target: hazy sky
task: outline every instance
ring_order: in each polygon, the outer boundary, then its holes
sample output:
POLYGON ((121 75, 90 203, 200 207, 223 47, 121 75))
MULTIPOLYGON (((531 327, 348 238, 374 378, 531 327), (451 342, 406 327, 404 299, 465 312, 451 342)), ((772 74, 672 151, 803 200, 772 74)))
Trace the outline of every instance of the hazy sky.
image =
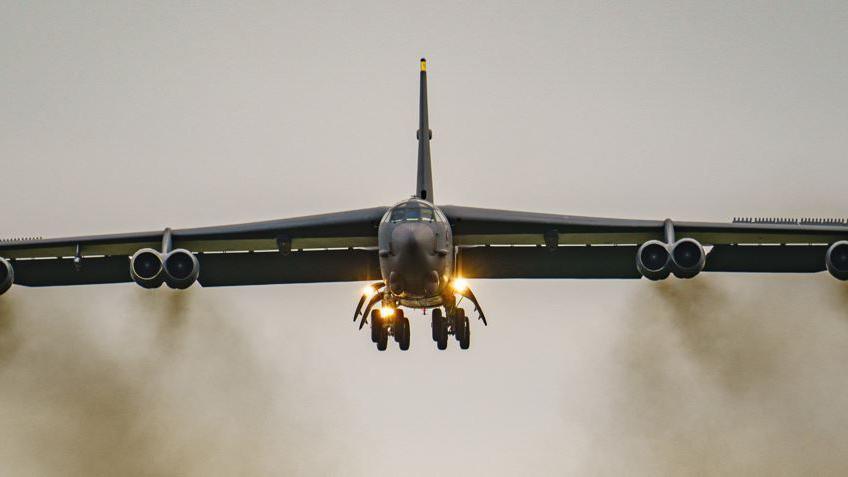
MULTIPOLYGON (((734 216, 847 216, 845 187, 848 120, 848 4, 823 2, 351 2, 220 3, 4 2, 0 13, 0 236, 57 236, 224 224, 390 204, 415 192, 418 57, 427 56, 436 202, 584 215, 724 221, 734 216)), ((33 290, 16 287, 0 300, 0 473, 4 475, 668 475, 846 474, 848 465, 848 287, 823 276, 701 276, 691 281, 478 281, 471 284, 489 315, 489 328, 473 323, 471 351, 436 352, 428 319, 413 313, 411 350, 381 352, 349 321, 362 283, 146 292, 132 285, 33 290)))

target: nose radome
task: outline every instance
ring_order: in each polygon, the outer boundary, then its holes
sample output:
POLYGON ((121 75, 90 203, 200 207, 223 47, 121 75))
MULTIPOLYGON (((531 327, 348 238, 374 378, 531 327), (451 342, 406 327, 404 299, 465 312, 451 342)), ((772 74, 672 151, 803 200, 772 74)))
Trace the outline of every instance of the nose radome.
POLYGON ((433 231, 428 227, 422 224, 401 224, 392 231, 392 241, 398 247, 399 251, 414 253, 415 252, 428 252, 434 250, 434 241, 435 237, 433 231))

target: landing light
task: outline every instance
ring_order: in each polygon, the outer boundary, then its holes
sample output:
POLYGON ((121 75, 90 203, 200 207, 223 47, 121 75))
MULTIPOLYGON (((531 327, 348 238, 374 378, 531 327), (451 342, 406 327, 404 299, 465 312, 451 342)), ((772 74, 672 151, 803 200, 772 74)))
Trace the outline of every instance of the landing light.
POLYGON ((366 298, 370 298, 376 294, 376 290, 372 285, 368 285, 362 291, 362 293, 366 298))
POLYGON ((382 306, 380 310, 380 314, 382 318, 387 318, 393 316, 395 313, 395 309, 391 307, 386 306, 382 306))
POLYGON ((451 285, 454 290, 458 292, 462 292, 466 290, 468 288, 468 284, 466 280, 460 277, 459 277, 452 279, 451 285))

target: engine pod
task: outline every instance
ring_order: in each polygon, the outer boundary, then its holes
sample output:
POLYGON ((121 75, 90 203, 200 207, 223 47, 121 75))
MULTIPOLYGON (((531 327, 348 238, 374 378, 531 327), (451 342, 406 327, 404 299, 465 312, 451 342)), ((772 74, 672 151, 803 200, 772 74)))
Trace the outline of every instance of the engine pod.
POLYGON ((671 253, 672 271, 677 278, 692 278, 702 271, 705 265, 706 255, 702 245, 697 241, 691 238, 683 238, 674 243, 671 247, 671 253))
POLYGON ((197 279, 199 275, 199 262, 194 254, 187 250, 183 249, 177 249, 170 252, 164 257, 163 264, 166 284, 170 287, 176 289, 184 289, 190 287, 197 279))
POLYGON ((11 287, 14 282, 14 270, 10 262, 0 257, 0 295, 1 295, 8 291, 11 287))
POLYGON ((651 280, 661 280, 667 278, 670 273, 670 254, 666 244, 657 240, 652 240, 642 244, 637 250, 636 259, 636 263, 637 269, 642 276, 651 280))
POLYGON ((834 277, 843 281, 848 280, 848 241, 840 241, 834 243, 827 249, 825 262, 828 272, 834 277))
POLYGON ((162 258, 160 253, 156 250, 148 248, 139 250, 130 258, 130 271, 132 279, 139 285, 145 288, 156 288, 162 285, 164 278, 162 258))

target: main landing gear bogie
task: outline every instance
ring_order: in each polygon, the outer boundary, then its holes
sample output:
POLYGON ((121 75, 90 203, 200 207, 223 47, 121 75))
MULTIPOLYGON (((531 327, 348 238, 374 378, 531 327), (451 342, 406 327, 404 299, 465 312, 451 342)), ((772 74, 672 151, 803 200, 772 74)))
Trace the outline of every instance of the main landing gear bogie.
POLYGON ((410 328, 409 319, 404 316, 404 312, 400 309, 396 309, 393 315, 384 317, 381 314, 379 310, 372 310, 371 315, 371 332, 372 340, 376 345, 378 350, 385 351, 388 345, 388 336, 391 335, 398 344, 400 349, 404 351, 408 350, 410 345, 410 328))
POLYGON ((448 336, 452 334, 459 343, 461 349, 466 350, 470 348, 470 324, 464 309, 456 307, 448 310, 447 316, 445 316, 440 308, 434 309, 432 313, 432 336, 439 350, 444 350, 447 348, 448 336))

